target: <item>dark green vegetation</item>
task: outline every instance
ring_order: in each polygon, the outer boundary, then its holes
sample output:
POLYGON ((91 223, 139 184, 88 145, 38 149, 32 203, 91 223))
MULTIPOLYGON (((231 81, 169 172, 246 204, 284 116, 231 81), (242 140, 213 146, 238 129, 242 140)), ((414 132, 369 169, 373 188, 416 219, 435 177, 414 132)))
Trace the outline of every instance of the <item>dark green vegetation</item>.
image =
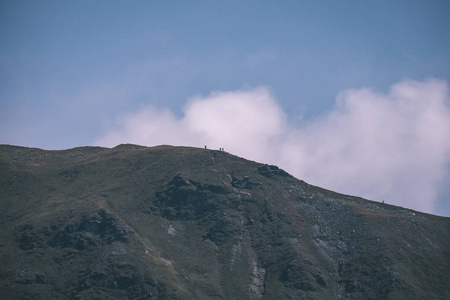
POLYGON ((131 145, 121 145, 112 149, 88 147, 59 151, 49 151, 2 145, 0 153, 0 299, 450 299, 450 219, 416 212, 398 207, 339 194, 309 185, 274 167, 245 160, 224 152, 193 148, 164 146, 149 148, 131 145))

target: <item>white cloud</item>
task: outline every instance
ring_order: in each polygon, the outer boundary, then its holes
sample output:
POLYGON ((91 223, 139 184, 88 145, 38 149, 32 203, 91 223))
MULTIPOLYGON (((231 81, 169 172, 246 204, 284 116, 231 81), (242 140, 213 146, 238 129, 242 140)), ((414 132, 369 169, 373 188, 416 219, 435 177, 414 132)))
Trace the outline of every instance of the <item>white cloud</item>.
POLYGON ((201 146, 207 145, 211 148, 225 147, 227 151, 249 159, 276 164, 298 177, 311 183, 341 192, 360 196, 432 213, 440 186, 445 178, 450 158, 450 113, 447 86, 445 82, 434 80, 421 81, 404 81, 394 85, 387 94, 378 93, 368 89, 359 89, 343 91, 338 95, 335 106, 332 111, 312 121, 305 121, 297 129, 287 122, 286 116, 268 89, 264 88, 251 89, 229 92, 217 92, 205 97, 193 97, 185 108, 183 117, 177 118, 169 111, 161 111, 148 106, 134 113, 127 114, 118 119, 117 126, 99 140, 97 144, 111 146, 126 142, 151 146, 162 144, 201 146))
POLYGON ((227 147, 227 150, 238 153, 243 156, 259 160, 267 159, 270 154, 271 141, 283 134, 285 126, 284 122, 285 118, 284 114, 268 90, 264 88, 232 92, 226 92, 214 93, 205 98, 198 97, 193 99, 187 106, 185 112, 185 117, 183 121, 186 126, 192 133, 202 136, 206 143, 215 148, 220 147, 227 147))
POLYGON ((446 174, 446 169, 450 160, 450 112, 446 102, 448 98, 446 83, 430 80, 425 82, 405 81, 393 86, 387 95, 376 93, 368 89, 352 90, 345 91, 339 94, 336 108, 327 115, 308 124, 303 128, 291 133, 284 144, 282 165, 287 164, 290 157, 295 158, 295 173, 302 178, 334 190, 363 196, 370 199, 381 200, 427 212, 433 211, 440 185, 446 174))
POLYGON ((226 150, 244 157, 263 161, 272 155, 272 140, 282 136, 285 129, 285 116, 268 89, 264 88, 255 89, 230 92, 217 92, 205 97, 194 97, 186 105, 183 118, 176 118, 170 111, 164 110, 160 111, 150 107, 144 107, 137 112, 124 115, 117 120, 117 126, 95 143, 99 145, 112 146, 125 142, 152 146, 161 144, 186 145, 202 147, 204 144, 213 149, 226 148, 226 150))

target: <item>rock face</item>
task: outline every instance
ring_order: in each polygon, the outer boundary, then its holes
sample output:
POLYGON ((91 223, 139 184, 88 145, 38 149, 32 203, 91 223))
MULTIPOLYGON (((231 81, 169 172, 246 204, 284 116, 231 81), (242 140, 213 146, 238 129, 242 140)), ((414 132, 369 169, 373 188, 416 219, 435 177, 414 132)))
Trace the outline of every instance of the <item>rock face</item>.
POLYGON ((402 208, 336 193, 312 186, 293 177, 277 167, 244 160, 225 152, 193 148, 164 146, 149 148, 132 145, 121 145, 115 148, 84 147, 61 151, 50 151, 1 145, 0 153, 0 299, 409 299, 450 299, 450 219, 421 213, 402 208))

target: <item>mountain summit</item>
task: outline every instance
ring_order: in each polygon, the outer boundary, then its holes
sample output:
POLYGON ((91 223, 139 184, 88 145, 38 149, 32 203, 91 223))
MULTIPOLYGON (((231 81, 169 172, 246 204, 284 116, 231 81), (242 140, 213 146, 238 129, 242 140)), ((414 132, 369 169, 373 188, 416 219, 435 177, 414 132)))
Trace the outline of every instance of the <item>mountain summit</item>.
POLYGON ((277 167, 249 161, 222 151, 185 147, 120 145, 114 148, 84 147, 60 151, 49 151, 5 145, 0 145, 0 299, 429 299, 450 299, 450 219, 417 212, 399 207, 340 194, 313 186, 295 178, 277 167))

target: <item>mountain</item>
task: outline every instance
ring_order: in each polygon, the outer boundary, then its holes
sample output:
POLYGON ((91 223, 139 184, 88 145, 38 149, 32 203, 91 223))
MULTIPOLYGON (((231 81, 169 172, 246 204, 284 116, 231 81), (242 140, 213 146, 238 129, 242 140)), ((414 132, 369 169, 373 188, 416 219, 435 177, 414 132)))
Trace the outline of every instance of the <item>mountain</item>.
POLYGON ((333 192, 313 186, 295 178, 277 167, 249 161, 222 151, 185 147, 120 145, 114 148, 86 147, 55 151, 0 145, 0 299, 450 299, 450 218, 440 217, 333 192))

